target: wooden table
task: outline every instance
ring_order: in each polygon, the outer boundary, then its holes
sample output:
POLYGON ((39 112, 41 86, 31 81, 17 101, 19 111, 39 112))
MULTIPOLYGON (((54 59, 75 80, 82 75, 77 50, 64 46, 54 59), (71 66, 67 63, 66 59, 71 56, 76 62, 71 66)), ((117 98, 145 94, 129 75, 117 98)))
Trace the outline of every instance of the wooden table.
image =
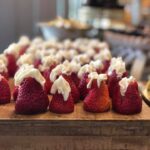
POLYGON ((78 149, 83 150, 92 150, 96 149, 107 150, 111 149, 116 150, 140 150, 150 150, 150 109, 143 101, 143 109, 140 114, 128 116, 124 115, 120 115, 112 111, 104 113, 97 113, 97 114, 85 112, 82 106, 82 102, 77 104, 76 104, 74 113, 64 115, 56 114, 52 113, 48 111, 42 114, 29 116, 23 115, 16 115, 14 112, 14 103, 12 103, 0 106, 0 149, 9 150, 20 150, 25 149, 29 150, 33 149, 38 150, 63 150, 67 150, 65 149, 74 150, 78 149))

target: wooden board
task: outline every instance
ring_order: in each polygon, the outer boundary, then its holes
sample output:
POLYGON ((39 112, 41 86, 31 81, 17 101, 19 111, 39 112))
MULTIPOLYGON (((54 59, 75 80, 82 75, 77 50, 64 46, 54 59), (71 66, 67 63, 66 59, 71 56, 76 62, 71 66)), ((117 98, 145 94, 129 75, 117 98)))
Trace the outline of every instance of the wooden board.
MULTIPOLYGON (((143 101, 143 108, 141 113, 134 115, 121 115, 111 111, 103 113, 88 113, 83 110, 83 103, 81 102, 75 105, 75 109, 73 113, 69 114, 58 114, 52 113, 48 111, 46 113, 35 115, 19 115, 15 114, 14 109, 14 104, 12 101, 10 104, 2 105, 0 107, 0 145, 1 149, 6 150, 25 150, 27 149, 44 150, 48 149, 55 150, 61 149, 64 150, 68 149, 71 150, 77 149, 82 150, 88 149, 89 150, 95 150, 99 149, 103 150, 107 150, 111 149, 116 150, 135 150, 139 149, 148 150, 150 146, 149 144, 150 142, 149 138, 150 134, 150 109, 143 101)), ((11 81, 11 90, 13 87, 13 81, 11 81)))
POLYGON ((143 121, 150 121, 150 109, 143 101, 143 105, 142 112, 138 114, 132 115, 121 115, 112 111, 110 111, 103 113, 90 113, 83 110, 83 103, 81 102, 75 105, 75 109, 73 113, 67 114, 60 114, 52 113, 48 111, 46 113, 34 115, 17 115, 14 111, 15 104, 12 101, 12 103, 0 106, 0 120, 93 120, 110 121, 121 121, 122 120, 127 121, 125 120, 132 121, 138 121, 136 120, 143 121))
MULTIPOLYGON (((14 104, 12 101, 12 103, 0 106, 0 120, 96 120, 112 121, 119 120, 117 121, 126 120, 130 121, 137 120, 150 121, 150 109, 143 101, 143 105, 142 112, 138 114, 132 115, 121 115, 116 113, 112 111, 110 111, 103 113, 90 113, 83 110, 83 103, 81 102, 77 104, 75 104, 75 109, 73 113, 67 114, 58 114, 52 113, 48 111, 46 113, 35 115, 19 115, 15 114, 14 109, 14 104)), ((14 86, 13 79, 10 79, 9 84, 10 82, 11 92, 14 86)))

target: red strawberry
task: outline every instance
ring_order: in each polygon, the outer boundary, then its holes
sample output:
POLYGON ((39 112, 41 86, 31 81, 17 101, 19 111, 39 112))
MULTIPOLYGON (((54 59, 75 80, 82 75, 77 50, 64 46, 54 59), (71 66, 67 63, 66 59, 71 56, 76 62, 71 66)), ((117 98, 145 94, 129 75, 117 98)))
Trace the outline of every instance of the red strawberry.
POLYGON ((129 114, 133 114, 141 112, 142 106, 142 99, 139 94, 138 90, 138 86, 137 82, 132 82, 130 83, 129 84, 127 90, 125 93, 125 96, 122 96, 120 92, 120 88, 119 84, 115 89, 116 89, 116 95, 112 100, 113 110, 119 113, 129 115, 129 114))
POLYGON ((72 73, 71 76, 71 77, 73 81, 76 85, 76 87, 78 87, 80 82, 80 80, 77 75, 76 73, 72 73))
POLYGON ((93 86, 92 84, 92 88, 90 89, 88 94, 84 100, 84 108, 86 111, 98 113, 99 112, 104 112, 109 110, 110 108, 110 104, 111 104, 110 102, 108 88, 105 82, 102 82, 99 88, 97 86, 96 79, 93 86))
POLYGON ((42 65, 41 60, 42 59, 36 59, 34 62, 34 67, 37 68, 38 68, 41 63, 42 65))
POLYGON ((16 64, 16 59, 14 55, 10 54, 6 54, 6 56, 8 60, 8 66, 7 64, 8 72, 10 77, 13 77, 15 73, 17 70, 18 66, 16 64))
POLYGON ((22 46, 19 52, 19 54, 20 56, 24 54, 28 48, 30 46, 28 45, 24 46, 22 46))
POLYGON ((109 60, 105 60, 104 62, 103 60, 103 66, 104 64, 103 70, 102 68, 101 73, 106 73, 110 65, 110 61, 109 60))
POLYGON ((86 72, 86 75, 85 73, 81 79, 80 83, 79 84, 80 98, 82 100, 85 98, 88 93, 87 84, 88 75, 86 72))
POLYGON ((62 95, 57 93, 55 94, 54 94, 51 101, 49 105, 49 110, 52 112, 61 114, 66 113, 70 113, 74 111, 74 102, 72 97, 71 94, 69 96, 67 100, 68 101, 64 101, 64 99, 62 95))
POLYGON ((47 107, 49 103, 48 97, 46 93, 43 89, 41 85, 33 78, 29 77, 30 78, 25 78, 20 85, 17 98, 16 100, 15 109, 16 113, 21 114, 34 114, 44 112, 47 110, 47 107))
POLYGON ((1 76, 6 77, 4 78, 8 80, 9 78, 8 72, 1 72, 0 75, 3 75, 1 76))
POLYGON ((51 93, 50 92, 51 87, 53 83, 50 81, 50 76, 51 70, 47 69, 48 70, 45 70, 42 74, 46 81, 44 87, 47 94, 51 93))
POLYGON ((78 89, 70 76, 63 74, 63 76, 69 84, 71 88, 71 94, 73 99, 75 103, 79 102, 80 98, 79 90, 78 89))
POLYGON ((113 71, 111 75, 109 76, 108 81, 109 94, 112 99, 113 97, 113 96, 115 93, 115 88, 118 83, 122 78, 127 76, 127 72, 126 72, 121 76, 123 77, 117 77, 116 71, 113 71))
POLYGON ((10 88, 8 82, 4 77, 0 75, 0 104, 5 104, 10 102, 11 96, 10 88))
POLYGON ((19 87, 17 86, 15 86, 13 92, 13 100, 16 101, 18 94, 19 87))

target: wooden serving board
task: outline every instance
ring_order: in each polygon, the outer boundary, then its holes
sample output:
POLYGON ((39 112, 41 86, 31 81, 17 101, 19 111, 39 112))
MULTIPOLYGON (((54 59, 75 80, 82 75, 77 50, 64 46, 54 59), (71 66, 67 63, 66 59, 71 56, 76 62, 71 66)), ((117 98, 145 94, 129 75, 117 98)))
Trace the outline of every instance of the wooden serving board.
MULTIPOLYGON (((15 114, 14 109, 14 104, 12 101, 10 104, 2 105, 0 107, 0 149, 7 150, 20 150, 27 149, 44 150, 48 149, 55 150, 61 149, 62 150, 73 150, 77 149, 82 150, 95 150, 99 149, 103 150, 107 150, 111 149, 116 150, 135 150, 140 149, 145 150, 149 150, 150 137, 150 109, 143 101, 142 112, 134 115, 121 115, 111 111, 103 113, 88 113, 83 110, 83 103, 81 102, 75 105, 75 109, 73 113, 67 114, 58 114, 52 113, 48 111, 42 114, 34 115, 19 115, 15 114)), ((10 84, 12 90, 13 86, 13 82, 11 79, 10 84)))
POLYGON ((150 121, 150 109, 143 101, 143 105, 142 112, 138 114, 132 115, 121 115, 112 111, 110 111, 102 113, 90 113, 83 110, 83 103, 81 102, 77 104, 75 104, 75 109, 73 113, 67 114, 59 114, 53 113, 48 111, 44 113, 35 115, 19 115, 14 112, 14 109, 15 105, 12 101, 12 103, 0 106, 0 120, 48 120, 50 121, 55 120, 59 121, 60 120, 71 120, 69 121, 77 120, 81 120, 81 121, 85 120, 89 120, 106 121, 139 121, 150 121))

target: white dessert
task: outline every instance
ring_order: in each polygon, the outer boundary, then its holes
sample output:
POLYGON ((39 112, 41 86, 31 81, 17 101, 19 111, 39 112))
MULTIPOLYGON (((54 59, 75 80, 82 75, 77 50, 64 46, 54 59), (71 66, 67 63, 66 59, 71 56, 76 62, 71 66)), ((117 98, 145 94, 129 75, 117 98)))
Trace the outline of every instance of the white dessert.
POLYGON ((124 73, 126 72, 125 63, 125 61, 124 63, 121 57, 117 57, 119 58, 112 58, 110 66, 108 70, 108 75, 111 75, 114 70, 115 70, 118 77, 121 77, 123 74, 124 73))
POLYGON ((3 60, 0 59, 0 73, 6 72, 5 73, 7 72, 7 68, 5 62, 4 64, 3 60))
POLYGON ((31 54, 23 54, 17 61, 17 65, 20 66, 25 64, 32 65, 34 61, 34 56, 31 54))
POLYGON ((16 58, 20 55, 19 54, 21 47, 20 45, 16 43, 12 43, 11 46, 10 44, 8 48, 4 50, 4 54, 13 54, 16 58))
POLYGON ((71 89, 69 83, 61 76, 56 80, 55 80, 51 88, 51 91, 49 91, 53 94, 55 94, 57 91, 58 93, 63 95, 64 101, 68 101, 67 100, 71 91, 71 89))
POLYGON ((125 94, 129 84, 132 82, 135 82, 135 78, 132 76, 131 75, 128 79, 127 77, 121 78, 123 79, 119 81, 120 91, 121 95, 124 96, 125 96, 125 94))
POLYGON ((98 74, 97 72, 93 72, 88 75, 89 81, 87 85, 87 88, 91 88, 91 87, 93 80, 97 79, 96 80, 97 82, 97 86, 100 87, 102 81, 108 80, 107 79, 107 75, 105 74, 98 74))
POLYGON ((45 81, 44 77, 42 76, 38 69, 36 69, 31 65, 22 65, 18 71, 16 73, 14 77, 16 87, 17 86, 19 86, 24 79, 30 77, 34 78, 37 82, 41 84, 42 87, 44 87, 45 81))

